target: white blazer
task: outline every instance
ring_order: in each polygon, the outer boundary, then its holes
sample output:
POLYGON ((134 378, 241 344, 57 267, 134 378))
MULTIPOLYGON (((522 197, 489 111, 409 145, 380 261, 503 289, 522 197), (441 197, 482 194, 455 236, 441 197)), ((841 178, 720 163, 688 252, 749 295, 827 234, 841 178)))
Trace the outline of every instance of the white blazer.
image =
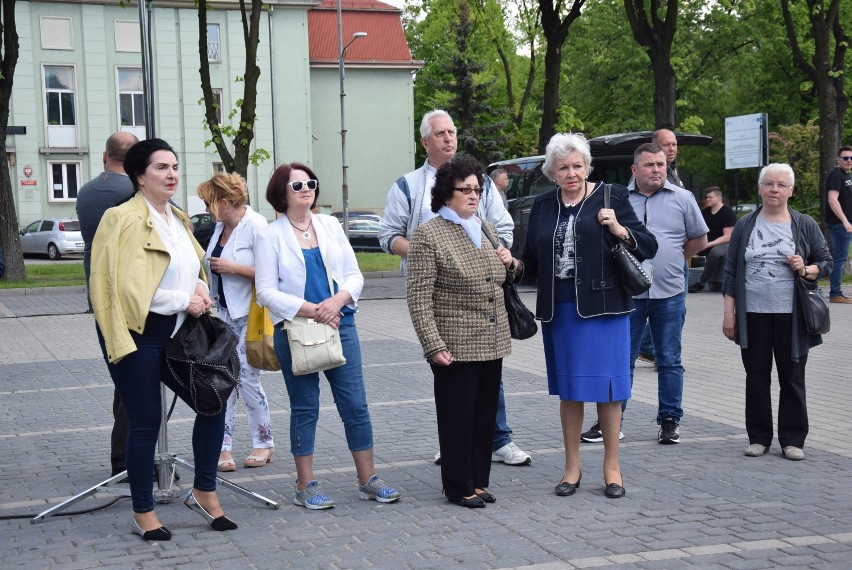
MULTIPOLYGON (((208 246, 205 258, 205 264, 210 283, 211 296, 218 296, 219 279, 222 279, 229 316, 234 320, 238 319, 247 315, 249 311, 252 281, 241 276, 228 274, 220 276, 211 272, 209 259, 222 233, 224 226, 221 221, 216 223, 215 229, 208 246)), ((221 257, 242 265, 254 267, 255 263, 254 249, 257 237, 268 225, 267 220, 260 214, 246 206, 246 212, 222 250, 221 257)))
MULTIPOLYGON (((275 325, 285 320, 292 320, 305 301, 306 266, 301 247, 286 216, 281 216, 258 235, 255 247, 255 280, 258 304, 269 309, 271 319, 275 325)), ((357 311, 357 302, 363 288, 364 280, 353 251, 337 218, 326 215, 312 215, 311 218, 323 261, 339 289, 348 291, 354 301, 347 306, 357 311)))

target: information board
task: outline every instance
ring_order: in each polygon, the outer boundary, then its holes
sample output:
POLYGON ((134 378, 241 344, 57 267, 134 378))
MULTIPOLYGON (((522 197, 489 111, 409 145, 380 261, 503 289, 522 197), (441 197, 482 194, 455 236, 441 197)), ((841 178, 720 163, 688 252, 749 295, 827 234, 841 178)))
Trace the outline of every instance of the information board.
POLYGON ((726 118, 725 143, 725 169, 732 169, 762 167, 768 163, 768 118, 766 113, 753 114, 726 118))

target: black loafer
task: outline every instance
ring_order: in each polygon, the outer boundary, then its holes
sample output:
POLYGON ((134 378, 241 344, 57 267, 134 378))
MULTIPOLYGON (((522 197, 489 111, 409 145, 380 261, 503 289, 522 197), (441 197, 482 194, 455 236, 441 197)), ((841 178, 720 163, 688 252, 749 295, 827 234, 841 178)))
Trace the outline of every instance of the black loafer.
POLYGON ((613 499, 625 497, 626 491, 623 486, 616 483, 610 483, 606 485, 605 492, 605 497, 613 499))
POLYGON ((480 499, 486 503, 496 503, 496 497, 492 494, 486 489, 482 489, 484 491, 475 493, 480 499))
POLYGON ((570 483, 562 481, 555 488, 555 492, 557 496, 570 496, 574 494, 579 487, 582 476, 582 472, 580 472, 578 479, 575 483, 570 483))
POLYGON ((469 498, 461 496, 453 496, 447 495, 446 498, 451 502, 460 506, 468 508, 483 508, 487 505, 484 500, 478 496, 474 496, 469 498))

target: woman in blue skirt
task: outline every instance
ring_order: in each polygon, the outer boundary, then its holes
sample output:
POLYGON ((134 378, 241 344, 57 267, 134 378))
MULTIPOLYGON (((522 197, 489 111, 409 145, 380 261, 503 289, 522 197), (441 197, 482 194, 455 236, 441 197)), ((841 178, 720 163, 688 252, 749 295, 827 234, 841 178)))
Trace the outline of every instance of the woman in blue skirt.
POLYGON ((616 185, 611 186, 610 208, 604 208, 604 184, 587 182, 591 167, 591 155, 587 140, 580 134, 557 134, 548 142, 543 173, 556 183, 556 188, 538 197, 533 204, 518 280, 537 278, 538 285, 536 315, 543 323, 542 329, 550 394, 560 397, 560 414, 565 450, 564 475, 556 487, 556 495, 572 496, 580 485, 581 473, 579 450, 585 402, 596 402, 605 448, 603 470, 606 497, 619 498, 625 494, 618 458, 621 402, 631 396, 629 313, 633 308, 632 298, 623 291, 620 274, 610 251, 619 240, 640 260, 654 257, 657 249, 656 239, 637 218, 629 201, 627 188, 616 185))

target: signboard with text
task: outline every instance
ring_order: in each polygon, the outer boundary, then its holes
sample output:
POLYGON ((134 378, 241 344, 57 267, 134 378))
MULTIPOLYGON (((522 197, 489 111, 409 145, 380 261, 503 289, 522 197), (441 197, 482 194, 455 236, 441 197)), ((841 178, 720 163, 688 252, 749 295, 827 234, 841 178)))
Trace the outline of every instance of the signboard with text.
POLYGON ((727 117, 725 123, 725 166, 728 170, 732 169, 762 167, 768 163, 768 116, 764 113, 755 114, 732 117, 727 117))

